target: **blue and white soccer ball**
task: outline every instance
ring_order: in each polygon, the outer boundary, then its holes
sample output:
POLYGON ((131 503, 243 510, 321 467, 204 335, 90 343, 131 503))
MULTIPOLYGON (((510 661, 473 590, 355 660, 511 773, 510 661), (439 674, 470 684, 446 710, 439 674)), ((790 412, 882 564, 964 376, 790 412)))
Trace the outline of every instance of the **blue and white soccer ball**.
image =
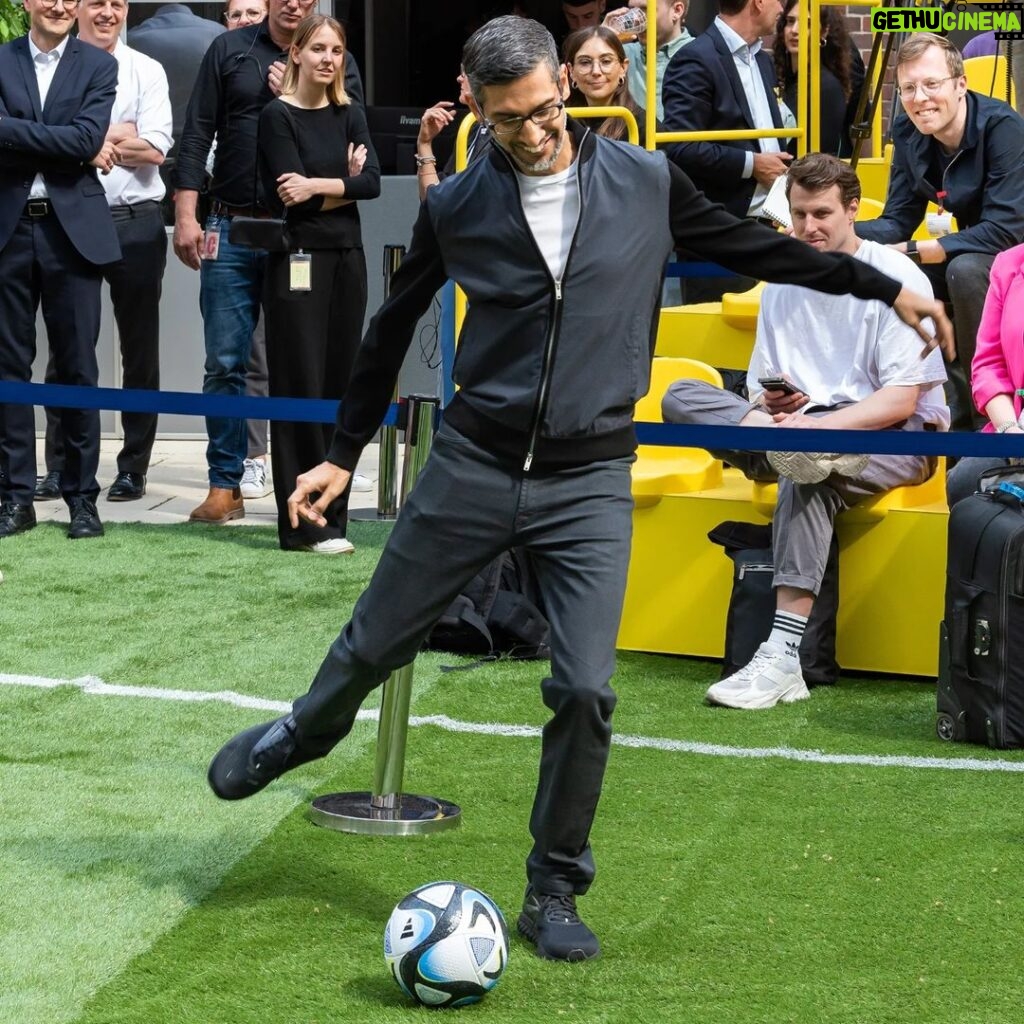
POLYGON ((430 1007, 455 1007, 477 1002, 498 983, 507 963, 509 949, 507 925, 497 905, 480 890, 454 882, 433 882, 416 889, 401 900, 391 914, 384 935, 385 959, 396 981, 405 993, 417 1002, 430 1007))

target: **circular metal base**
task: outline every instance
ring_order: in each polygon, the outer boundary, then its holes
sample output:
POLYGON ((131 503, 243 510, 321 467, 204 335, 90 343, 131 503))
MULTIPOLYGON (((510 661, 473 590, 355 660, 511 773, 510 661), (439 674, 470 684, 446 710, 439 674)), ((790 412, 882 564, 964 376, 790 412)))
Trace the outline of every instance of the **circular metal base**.
POLYGON ((348 514, 349 519, 360 521, 383 522, 395 522, 398 513, 392 514, 379 513, 375 508, 360 508, 350 510, 348 514))
POLYGON ((365 791, 323 795, 313 800, 308 813, 314 824, 342 832, 377 835, 403 835, 431 833, 458 826, 461 822, 461 807, 439 798, 402 794, 397 808, 381 808, 373 805, 371 792, 365 791))

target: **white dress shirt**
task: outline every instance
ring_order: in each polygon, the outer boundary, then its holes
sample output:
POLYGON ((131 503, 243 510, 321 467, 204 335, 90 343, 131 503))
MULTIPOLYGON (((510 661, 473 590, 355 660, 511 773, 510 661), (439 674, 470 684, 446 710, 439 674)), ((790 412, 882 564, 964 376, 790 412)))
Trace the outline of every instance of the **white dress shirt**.
MULTIPOLYGON (((34 67, 40 99, 40 110, 45 106, 47 96, 59 62, 67 48, 68 40, 66 36, 59 45, 49 52, 40 51, 29 34, 28 43, 34 67)), ((46 198, 48 194, 42 174, 35 174, 29 193, 29 199, 46 198)))
MULTIPOLYGON (((775 128, 765 84, 755 56, 763 48, 760 38, 753 45, 749 44, 719 17, 715 17, 715 24, 725 40, 733 58, 753 120, 753 127, 759 129, 775 128)), ((769 192, 767 188, 758 183, 755 189, 747 216, 756 216, 769 192)), ((757 140, 762 153, 777 153, 781 151, 780 140, 776 138, 764 138, 757 140)), ((742 178, 753 177, 754 153, 747 151, 742 178)))
MULTIPOLYGON (((117 89, 111 115, 111 124, 130 122, 135 124, 139 139, 147 142, 165 156, 172 145, 172 114, 167 77, 163 66, 157 61, 118 40, 112 53, 118 63, 117 89)), ((147 200, 161 200, 165 193, 165 186, 156 164, 144 164, 136 167, 115 166, 109 174, 100 176, 110 206, 124 206, 147 200)))

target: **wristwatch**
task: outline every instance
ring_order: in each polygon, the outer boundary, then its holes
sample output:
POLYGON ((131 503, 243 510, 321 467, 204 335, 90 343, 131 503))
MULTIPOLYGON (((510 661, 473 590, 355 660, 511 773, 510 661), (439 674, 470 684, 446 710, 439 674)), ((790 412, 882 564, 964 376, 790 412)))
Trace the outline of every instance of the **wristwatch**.
POLYGON ((920 253, 918 250, 918 244, 916 240, 912 239, 906 242, 906 255, 914 262, 918 264, 922 262, 920 253))

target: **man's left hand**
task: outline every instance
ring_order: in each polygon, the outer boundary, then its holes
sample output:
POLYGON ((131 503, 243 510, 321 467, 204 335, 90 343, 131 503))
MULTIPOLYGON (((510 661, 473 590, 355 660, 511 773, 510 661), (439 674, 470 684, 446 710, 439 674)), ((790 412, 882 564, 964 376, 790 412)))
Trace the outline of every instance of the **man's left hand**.
POLYGON ((269 68, 267 78, 269 88, 275 97, 280 95, 283 77, 286 67, 285 62, 279 60, 272 63, 269 68))
POLYGON ((893 308, 900 319, 916 331, 924 343, 923 358, 934 348, 939 347, 948 361, 953 361, 956 357, 956 351, 953 327, 946 314, 944 304, 940 301, 924 297, 904 287, 897 296, 893 308), (924 323, 927 318, 932 318, 935 328, 935 335, 931 334, 924 323))

